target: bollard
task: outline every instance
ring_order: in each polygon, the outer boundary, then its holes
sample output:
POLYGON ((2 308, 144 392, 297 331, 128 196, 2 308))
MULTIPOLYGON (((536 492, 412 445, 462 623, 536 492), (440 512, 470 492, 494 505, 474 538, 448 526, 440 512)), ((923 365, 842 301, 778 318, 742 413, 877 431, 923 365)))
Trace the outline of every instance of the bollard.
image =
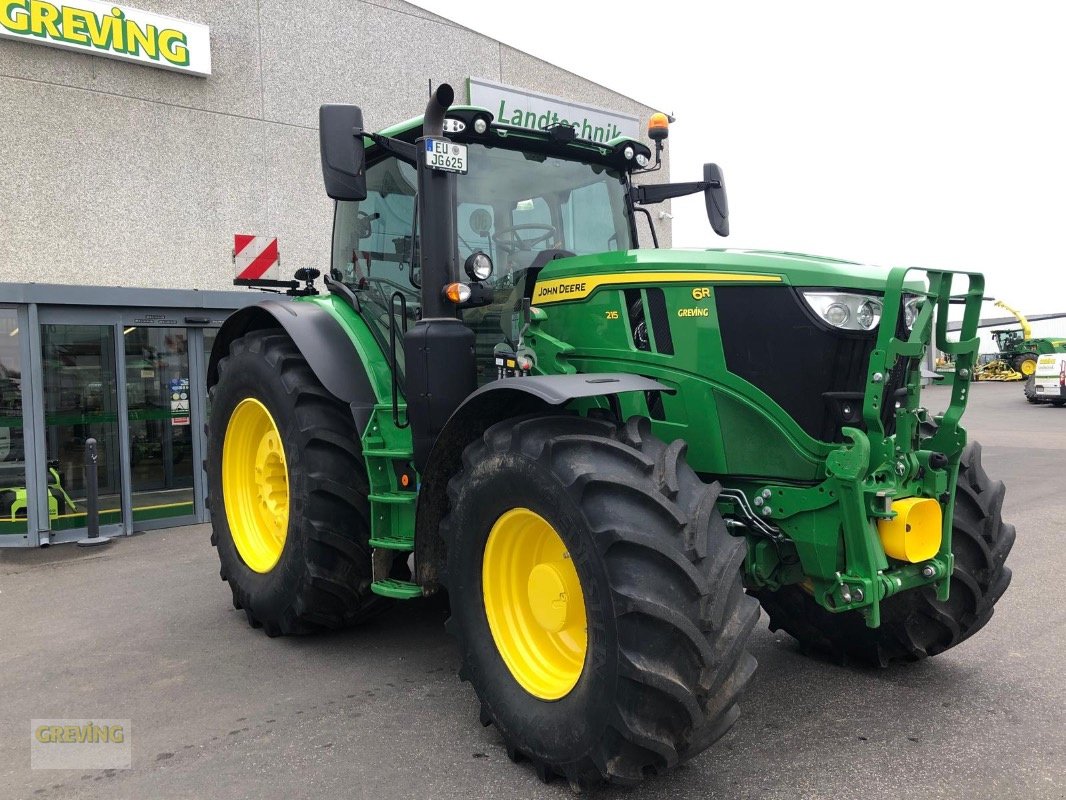
POLYGON ((106 544, 111 541, 110 537, 101 537, 99 526, 98 491, 98 452, 96 439, 91 437, 86 440, 85 469, 87 493, 86 502, 87 513, 86 518, 87 536, 77 542, 78 546, 92 546, 106 544))

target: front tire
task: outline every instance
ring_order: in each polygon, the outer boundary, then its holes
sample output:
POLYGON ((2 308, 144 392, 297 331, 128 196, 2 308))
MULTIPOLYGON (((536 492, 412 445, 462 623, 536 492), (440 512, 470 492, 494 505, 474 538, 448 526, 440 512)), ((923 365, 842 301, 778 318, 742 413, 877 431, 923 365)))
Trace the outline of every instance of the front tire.
POLYGON ((741 579, 745 542, 729 535, 715 505, 719 487, 702 483, 683 460, 684 443, 666 444, 650 435, 648 421, 633 419, 621 430, 609 423, 567 414, 509 420, 495 425, 463 452, 463 470, 449 483, 450 512, 440 529, 449 547, 445 579, 453 612, 447 628, 458 640, 462 678, 471 682, 481 702, 481 722, 498 726, 512 759, 528 758, 544 781, 559 774, 580 788, 603 780, 630 785, 698 754, 725 733, 739 716, 737 700, 756 667, 745 646, 759 613, 757 604, 743 593, 741 579))
POLYGON ((752 591, 769 615, 771 631, 783 629, 806 648, 825 653, 839 660, 852 659, 882 668, 894 662, 915 662, 955 647, 983 628, 993 614, 994 607, 1011 582, 1011 570, 1004 565, 1015 539, 1015 527, 1002 521, 1002 505, 1006 487, 1001 481, 991 481, 982 467, 980 443, 970 443, 962 454, 957 482, 951 547, 955 558, 948 602, 940 602, 931 586, 891 596, 881 603, 881 627, 870 630, 857 612, 834 613, 825 610, 800 586, 787 586, 777 591, 761 590, 752 591))
POLYGON ((1037 359, 1035 355, 1031 354, 1025 354, 1015 358, 1013 366, 1016 371, 1020 373, 1027 380, 1035 374, 1037 365, 1037 359))
POLYGON ((219 363, 219 380, 210 390, 212 414, 208 432, 208 476, 213 545, 218 549, 221 578, 230 584, 235 608, 244 610, 249 623, 270 635, 299 634, 349 625, 384 607, 384 601, 369 592, 372 574, 366 477, 358 437, 349 409, 321 385, 292 341, 278 329, 255 331, 235 340, 219 363))

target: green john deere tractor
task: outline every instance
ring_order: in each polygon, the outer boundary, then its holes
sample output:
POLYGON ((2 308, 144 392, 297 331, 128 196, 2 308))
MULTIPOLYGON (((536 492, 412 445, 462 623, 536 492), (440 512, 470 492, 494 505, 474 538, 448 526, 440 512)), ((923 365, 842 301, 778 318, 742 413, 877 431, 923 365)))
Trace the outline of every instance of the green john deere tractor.
POLYGON ((531 130, 500 124, 482 107, 452 107, 453 90, 440 85, 422 117, 370 134, 356 106, 322 106, 319 129, 326 191, 336 202, 332 263, 318 291, 315 270, 301 270, 289 290, 296 300, 273 299, 234 313, 217 335, 208 371, 213 408, 207 460, 214 542, 236 606, 271 637, 354 624, 393 602, 447 590, 462 669, 481 702, 481 722, 498 726, 512 757, 529 759, 544 780, 559 774, 578 787, 603 780, 631 784, 698 754, 724 734, 738 717, 738 700, 756 665, 746 645, 762 604, 771 622, 808 646, 873 664, 919 660, 957 645, 986 625, 1011 576, 1004 563, 1016 534, 1001 518, 1004 485, 988 478, 960 423, 975 362, 982 276, 872 267, 787 253, 640 247, 637 221, 650 204, 702 192, 715 232, 729 233, 721 170, 707 164, 701 182, 640 184, 659 164, 667 120, 654 116, 648 133, 655 149, 627 137, 603 144, 578 139, 570 126, 531 130), (958 372, 946 410, 933 416, 921 405, 920 363, 936 329, 938 348, 954 356, 958 372), (949 302, 966 306, 959 342, 946 338, 949 302))

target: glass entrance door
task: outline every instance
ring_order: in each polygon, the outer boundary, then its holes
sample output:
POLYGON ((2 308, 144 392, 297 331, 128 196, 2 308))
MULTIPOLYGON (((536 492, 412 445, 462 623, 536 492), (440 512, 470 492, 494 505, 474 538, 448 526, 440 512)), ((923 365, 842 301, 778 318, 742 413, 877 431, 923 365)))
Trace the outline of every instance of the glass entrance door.
POLYGON ((125 385, 128 425, 132 521, 137 528, 154 521, 181 522, 180 518, 195 516, 193 438, 200 427, 193 424, 194 408, 192 393, 195 387, 190 371, 189 330, 183 327, 156 327, 130 326, 123 329, 125 364, 125 385))
POLYGON ((122 523, 122 460, 120 450, 118 389, 114 329, 112 325, 44 324, 41 328, 41 351, 46 453, 44 476, 47 487, 47 528, 55 532, 86 527, 85 451, 87 438, 95 438, 98 446, 98 474, 100 526, 122 523))

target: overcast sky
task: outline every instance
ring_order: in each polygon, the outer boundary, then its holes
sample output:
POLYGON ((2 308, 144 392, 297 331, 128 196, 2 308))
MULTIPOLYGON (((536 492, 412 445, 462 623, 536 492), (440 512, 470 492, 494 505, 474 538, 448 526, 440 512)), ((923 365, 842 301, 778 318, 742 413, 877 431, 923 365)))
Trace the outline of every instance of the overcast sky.
MULTIPOLYGON (((673 180, 698 180, 704 160, 721 164, 728 182, 732 235, 721 240, 710 231, 699 197, 674 202, 674 238, 676 246, 725 246, 779 249, 834 256, 883 265, 915 265, 977 270, 986 274, 988 295, 1001 298, 1029 314, 1066 310, 1066 6, 1057 2, 866 2, 817 0, 581 3, 573 0, 546 0, 520 5, 483 0, 415 0, 418 5, 677 116, 669 142, 673 180)), ((1066 332, 1066 323, 1052 323, 1045 332, 1066 332)), ((984 316, 1003 314, 988 304, 984 316)))

